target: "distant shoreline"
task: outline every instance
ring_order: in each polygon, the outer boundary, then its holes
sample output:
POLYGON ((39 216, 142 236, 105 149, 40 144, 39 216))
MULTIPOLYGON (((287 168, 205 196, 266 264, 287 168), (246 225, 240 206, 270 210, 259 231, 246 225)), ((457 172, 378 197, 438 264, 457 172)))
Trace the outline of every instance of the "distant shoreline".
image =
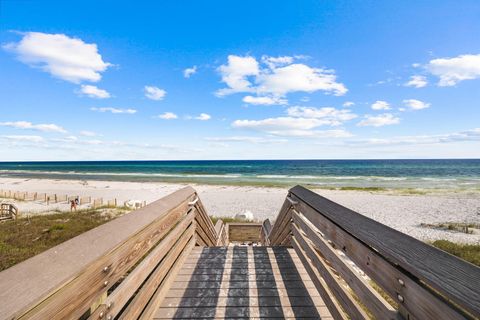
POLYGON ((402 160, 265 160, 181 161, 100 161, 22 162, 0 163, 0 177, 31 179, 29 178, 99 181, 147 182, 156 183, 181 183, 215 185, 274 187, 284 188, 299 184, 312 188, 340 190, 357 190, 387 192, 398 191, 405 193, 446 192, 480 192, 480 160, 471 159, 402 160))

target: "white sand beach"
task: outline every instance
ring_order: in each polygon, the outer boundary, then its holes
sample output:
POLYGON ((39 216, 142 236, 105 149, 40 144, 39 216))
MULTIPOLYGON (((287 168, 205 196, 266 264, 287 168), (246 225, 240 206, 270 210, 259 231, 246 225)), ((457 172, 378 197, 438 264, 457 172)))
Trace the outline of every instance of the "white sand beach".
MULTIPOLYGON (((423 195, 404 195, 362 191, 342 191, 318 189, 314 191, 330 199, 384 224, 424 241, 443 239, 465 243, 480 243, 480 233, 476 230, 472 235, 454 231, 440 230, 421 227, 421 223, 431 224, 449 222, 480 223, 480 194, 459 193, 423 195)), ((25 192, 35 192, 51 194, 66 194, 70 196, 89 196, 106 200, 116 199, 120 204, 128 200, 140 200, 149 203, 185 186, 186 184, 119 182, 109 181, 0 178, 0 189, 25 192)), ((268 218, 274 221, 289 189, 239 186, 192 185, 198 192, 202 201, 210 215, 232 217, 239 213, 252 212, 256 220, 261 221, 268 218)), ((65 203, 53 203, 48 205, 40 201, 16 201, 9 199, 2 199, 3 201, 14 202, 22 214, 41 214, 56 209, 69 211, 69 205, 65 203)))

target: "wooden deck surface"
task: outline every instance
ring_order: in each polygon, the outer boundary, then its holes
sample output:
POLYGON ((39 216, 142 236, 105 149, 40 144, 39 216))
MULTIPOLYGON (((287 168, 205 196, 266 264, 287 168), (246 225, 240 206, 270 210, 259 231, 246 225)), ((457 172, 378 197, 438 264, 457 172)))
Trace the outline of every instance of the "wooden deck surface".
POLYGON ((186 260, 156 314, 154 319, 222 319, 226 318, 247 319, 275 318, 298 319, 332 319, 331 315, 294 250, 290 248, 280 247, 253 247, 232 246, 228 247, 195 247, 186 260))

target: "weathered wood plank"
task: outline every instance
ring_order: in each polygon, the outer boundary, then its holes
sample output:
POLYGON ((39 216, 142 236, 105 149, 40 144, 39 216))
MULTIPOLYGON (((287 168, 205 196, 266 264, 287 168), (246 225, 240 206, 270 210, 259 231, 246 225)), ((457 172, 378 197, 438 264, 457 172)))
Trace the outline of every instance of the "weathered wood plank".
POLYGON ((78 236, 0 273, 0 290, 3 294, 0 318, 28 317, 42 319, 61 319, 67 317, 78 317, 93 304, 99 294, 112 285, 168 231, 173 223, 186 213, 187 207, 186 202, 193 198, 195 191, 191 188, 186 188, 153 203, 149 206, 121 217, 78 236), (106 267, 107 272, 101 271, 106 267))
POLYGON ((261 229, 262 225, 258 223, 228 223, 228 228, 229 232, 228 237, 230 242, 260 242, 260 237, 261 229))
POLYGON ((452 309, 449 305, 439 298, 430 290, 426 288, 419 282, 415 279, 411 278, 399 268, 392 264, 370 247, 361 242, 331 221, 321 215, 311 207, 301 202, 296 205, 296 210, 300 212, 314 225, 338 248, 341 248, 344 253, 360 268, 370 277, 401 306, 410 312, 410 317, 414 316, 419 319, 439 319, 443 317, 450 319, 464 319, 465 316, 452 309))
POLYGON ((373 314, 378 319, 397 319, 397 313, 395 309, 384 300, 376 290, 371 287, 369 283, 354 270, 351 265, 347 264, 333 248, 317 233, 316 233, 298 213, 294 212, 293 215, 293 222, 306 234, 307 238, 311 240, 318 250, 332 265, 352 289, 362 302, 373 314))
POLYGON ((163 260, 152 273, 132 300, 124 311, 120 314, 119 319, 134 319, 138 318, 154 293, 162 282, 164 278, 177 258, 190 240, 194 233, 193 225, 191 225, 183 234, 174 245, 163 260))
POLYGON ((181 266, 185 258, 189 253, 191 249, 195 244, 195 239, 192 237, 187 244, 182 250, 180 255, 177 260, 171 268, 162 283, 149 302, 146 307, 139 320, 148 320, 152 319, 155 313, 164 300, 167 293, 176 275, 176 273, 181 266))
POLYGON ((302 248, 318 270, 329 287, 335 295, 335 297, 342 306, 346 313, 354 319, 369 319, 366 313, 354 299, 345 287, 340 284, 331 270, 304 237, 295 225, 292 226, 293 237, 302 248))
POLYGON ((296 238, 292 238, 292 247, 296 250, 297 254, 302 261, 306 269, 310 276, 311 281, 312 280, 323 299, 334 319, 341 319, 345 320, 349 318, 344 312, 336 300, 335 301, 334 295, 325 281, 320 275, 317 269, 313 266, 312 266, 306 253, 295 239, 296 238))
POLYGON ((125 305, 150 274, 151 272, 168 253, 178 239, 192 222, 195 214, 194 209, 180 222, 174 228, 150 253, 122 282, 107 298, 105 304, 111 306, 108 312, 112 317, 116 317, 119 312, 123 309, 125 305))
POLYGON ((302 201, 325 217, 362 242, 375 249, 392 264, 398 265, 459 305, 471 312, 473 316, 480 317, 480 290, 475 279, 480 279, 480 268, 459 259, 449 254, 364 216, 353 211, 300 186, 296 186, 289 191, 298 199, 302 201))

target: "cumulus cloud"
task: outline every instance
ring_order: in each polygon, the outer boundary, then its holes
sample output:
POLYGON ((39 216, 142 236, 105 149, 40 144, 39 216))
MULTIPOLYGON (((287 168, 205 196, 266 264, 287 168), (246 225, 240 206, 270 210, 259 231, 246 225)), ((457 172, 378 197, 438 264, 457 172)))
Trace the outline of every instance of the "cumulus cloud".
POLYGON ((96 108, 98 107, 91 107, 90 110, 103 113, 108 112, 115 114, 134 114, 138 111, 137 110, 133 109, 124 109, 108 107, 96 108))
POLYGON ((417 75, 413 75, 415 76, 411 76, 409 81, 404 84, 405 86, 410 87, 420 88, 425 87, 428 83, 427 79, 425 76, 417 75))
POLYGON ((409 108, 413 110, 419 110, 423 109, 428 108, 430 107, 430 103, 427 103, 419 100, 413 99, 405 99, 407 100, 403 100, 404 105, 409 108))
POLYGON ((356 125, 361 126, 368 126, 379 127, 389 125, 397 124, 400 122, 400 118, 396 117, 390 113, 387 113, 383 114, 374 116, 370 115, 366 115, 363 120, 362 120, 356 125))
POLYGON ((157 117, 161 119, 168 120, 176 119, 179 117, 174 113, 170 112, 166 112, 162 114, 157 116, 157 117))
POLYGON ((97 45, 93 43, 86 43, 80 39, 70 37, 64 34, 52 34, 37 32, 27 32, 22 34, 22 39, 18 42, 8 43, 2 47, 7 50, 15 53, 19 61, 48 73, 57 78, 75 83, 79 83, 85 81, 96 82, 101 79, 101 73, 105 71, 111 64, 104 61, 98 50, 97 45))
POLYGON ((259 75, 260 71, 259 65, 257 61, 254 57, 248 56, 243 57, 234 55, 228 55, 228 63, 225 65, 221 65, 218 70, 221 75, 222 81, 229 87, 221 89, 216 92, 217 96, 223 96, 234 93, 243 92, 253 92, 255 91, 248 77, 259 75))
POLYGON ((191 76, 197 72, 197 67, 196 65, 194 66, 193 67, 184 69, 183 74, 185 78, 190 78, 191 76))
POLYGON ((19 129, 28 129, 41 131, 46 132, 51 132, 66 133, 67 131, 63 128, 60 126, 53 124, 34 124, 30 122, 26 121, 17 121, 15 122, 2 122, 1 121, 0 126, 5 126, 14 128, 19 129))
POLYGON ((480 54, 474 55, 470 54, 466 54, 451 58, 440 58, 431 60, 426 66, 426 69, 433 75, 439 77, 438 86, 453 86, 462 81, 480 78, 480 54))
POLYGON ((163 100, 167 93, 166 91, 160 88, 153 86, 145 86, 144 88, 145 96, 149 99, 158 101, 163 100))
POLYGON ((348 102, 343 103, 343 107, 350 107, 355 105, 355 103, 351 101, 346 101, 348 102))
POLYGON ((343 129, 325 130, 317 130, 318 127, 325 126, 338 126, 357 117, 357 115, 352 113, 351 110, 340 110, 330 107, 317 108, 311 107, 294 106, 286 109, 286 116, 262 119, 260 120, 235 120, 232 124, 233 128, 247 129, 264 132, 271 135, 279 136, 323 138, 324 137, 335 137, 339 138, 350 137, 351 133, 343 129))
POLYGON ((287 104, 287 100, 279 97, 258 96, 252 96, 248 95, 250 96, 245 96, 242 100, 243 102, 254 105, 282 105, 287 104))
POLYGON ((97 86, 91 85, 81 85, 80 92, 80 93, 89 97, 94 98, 103 99, 110 98, 111 96, 109 92, 103 89, 98 88, 97 86))
POLYGON ((372 104, 371 107, 374 110, 387 110, 391 109, 391 108, 388 102, 380 100, 378 100, 372 104))
MULTIPOLYGON (((343 84, 338 82, 335 72, 332 70, 321 68, 316 68, 300 63, 294 63, 297 58, 288 56, 276 57, 263 56, 260 63, 253 56, 243 56, 229 55, 227 64, 221 65, 218 69, 224 83, 228 86, 217 91, 215 95, 220 96, 236 93, 253 93, 262 98, 266 97, 270 97, 270 101, 274 101, 272 97, 280 98, 294 92, 305 92, 310 93, 318 91, 322 91, 339 96, 344 94, 348 91, 343 84)), ((284 102, 286 100, 281 99, 276 101, 284 102)))
POLYGON ((210 115, 205 113, 202 113, 198 116, 194 118, 197 120, 206 121, 211 119, 211 116, 210 115))

